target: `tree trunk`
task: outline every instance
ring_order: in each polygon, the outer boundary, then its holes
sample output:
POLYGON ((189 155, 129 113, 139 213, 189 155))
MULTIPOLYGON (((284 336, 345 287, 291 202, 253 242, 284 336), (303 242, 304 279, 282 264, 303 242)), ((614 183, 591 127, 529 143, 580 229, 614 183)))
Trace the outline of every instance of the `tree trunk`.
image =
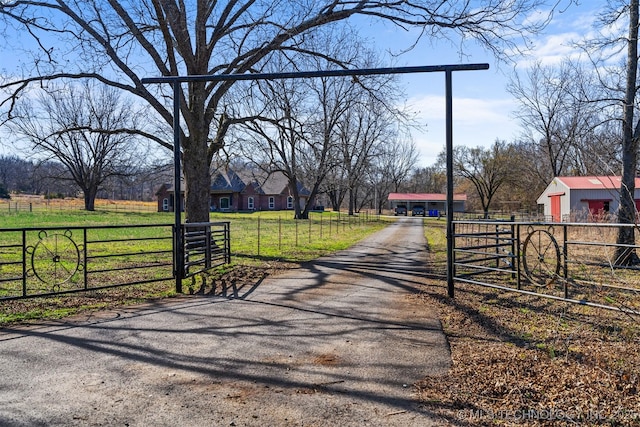
POLYGON ((336 212, 340 211, 339 193, 340 189, 332 189, 327 192, 328 196, 332 206, 332 210, 336 212))
MULTIPOLYGON (((211 177, 210 172, 210 164, 207 152, 206 135, 205 142, 201 143, 191 140, 189 144, 184 144, 182 163, 185 182, 190 184, 185 189, 185 204, 186 222, 192 223, 197 222, 209 222, 211 177)), ((192 134, 191 138, 197 136, 192 134)))
POLYGON ((84 201, 84 206, 86 211, 94 211, 95 209, 95 200, 97 193, 97 188, 96 188, 91 187, 84 190, 83 189, 84 201))
MULTIPOLYGON (((620 206, 618 214, 618 221, 622 224, 634 224, 636 220, 636 210, 634 197, 635 191, 635 179, 637 164, 638 136, 633 133, 634 109, 634 103, 636 95, 636 84, 638 60, 638 0, 631 0, 629 6, 629 34, 626 70, 627 74, 623 120, 622 163, 622 178, 620 192, 620 206)), ((634 265, 640 263, 635 248, 625 247, 617 247, 615 264, 622 265, 634 265)), ((617 243, 623 245, 635 245, 634 227, 620 227, 618 232, 617 243)))
POLYGON ((294 215, 294 219, 307 219, 303 217, 303 213, 301 209, 300 199, 300 195, 298 190, 298 186, 296 178, 289 176, 289 188, 293 198, 294 215))
MULTIPOLYGON (((205 111, 207 103, 206 98, 205 82, 189 82, 188 89, 187 108, 183 109, 184 118, 189 134, 182 143, 182 164, 185 183, 185 210, 186 222, 192 223, 199 222, 208 222, 209 218, 211 199, 210 201, 211 178, 210 167, 213 154, 213 147, 219 147, 218 137, 225 137, 217 134, 214 138, 216 142, 210 142, 210 128, 211 120, 206 117, 205 111)), ((203 64, 198 64, 196 71, 204 70, 203 64)), ((224 121, 223 115, 220 124, 224 121)))
POLYGON ((348 215, 353 216, 354 214, 354 208, 355 202, 354 191, 352 187, 351 186, 348 190, 349 199, 348 214, 348 215))

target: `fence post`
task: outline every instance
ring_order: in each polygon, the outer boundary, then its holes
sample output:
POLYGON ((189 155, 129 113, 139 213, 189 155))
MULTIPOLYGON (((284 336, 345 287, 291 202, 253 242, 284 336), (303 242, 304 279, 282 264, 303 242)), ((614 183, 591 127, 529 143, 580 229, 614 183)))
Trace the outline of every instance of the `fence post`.
POLYGON ((230 227, 230 221, 225 222, 225 248, 226 262, 227 264, 231 263, 231 248, 230 227))
POLYGON ((260 216, 258 216, 257 227, 257 256, 260 256, 260 236, 261 220, 260 216))
POLYGON ((521 255, 520 251, 521 245, 521 227, 519 224, 516 228, 516 253, 515 251, 517 266, 517 289, 521 291, 521 255))
POLYGON ((300 220, 296 219, 294 220, 295 224, 295 245, 297 248, 298 244, 298 221, 300 220))
POLYGON ((308 219, 309 223, 309 229, 308 242, 311 243, 312 239, 311 240, 312 224, 312 218, 310 214, 308 219))
POLYGON ((511 267, 513 272, 512 275, 512 280, 516 279, 516 258, 517 256, 515 244, 515 215, 512 215, 511 218, 510 234, 511 244, 511 267))
POLYGON ((568 292, 568 263, 567 259, 568 259, 567 253, 568 249, 568 228, 566 224, 563 227, 563 267, 564 273, 563 271, 564 283, 564 295, 565 299, 569 299, 568 292))
POLYGON ((211 252, 212 241, 211 230, 211 226, 210 224, 206 226, 205 226, 203 232, 204 230, 205 236, 205 267, 207 268, 211 268, 211 258, 212 250, 211 252))
POLYGON ((282 227, 281 216, 278 216, 278 248, 281 253, 282 250, 282 227))
MULTIPOLYGON (((27 238, 25 228, 22 231, 22 296, 25 297, 27 296, 27 250, 26 252, 27 244, 27 238)), ((86 265, 85 268, 86 271, 86 265)))
POLYGON ((501 232, 499 224, 497 224, 495 228, 496 230, 496 240, 495 244, 496 244, 495 250, 496 254, 496 268, 500 268, 500 255, 501 243, 500 232, 501 232))
POLYGON ((454 284, 454 279, 456 274, 455 267, 455 225, 453 221, 449 221, 448 227, 449 231, 447 234, 447 257, 448 261, 447 272, 447 278, 448 296, 453 299, 455 295, 454 284))

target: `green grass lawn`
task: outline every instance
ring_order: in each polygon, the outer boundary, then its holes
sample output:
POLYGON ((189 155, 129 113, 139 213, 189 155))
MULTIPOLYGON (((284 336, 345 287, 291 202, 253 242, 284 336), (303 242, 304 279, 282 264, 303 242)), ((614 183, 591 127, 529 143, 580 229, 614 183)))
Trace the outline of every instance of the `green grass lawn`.
MULTIPOLYGON (((109 286, 130 281, 170 277, 172 269, 172 254, 171 225, 174 219, 173 213, 136 213, 105 211, 66 211, 20 212, 0 213, 0 298, 20 296, 22 289, 22 280, 5 281, 9 278, 22 277, 22 253, 22 232, 15 229, 31 229, 25 232, 27 249, 26 262, 29 289, 36 293, 47 293, 53 290, 75 290, 82 287, 84 270, 90 271, 91 287, 109 286), (38 274, 49 278, 67 275, 74 271, 76 252, 82 257, 86 246, 88 257, 87 264, 74 273, 68 281, 60 285, 44 284, 35 276, 32 265, 38 274), (63 260, 54 264, 57 270, 52 269, 50 256, 54 249, 69 254, 70 264, 63 260), (121 227, 135 225, 159 225, 151 227, 121 227), (92 273, 96 270, 115 269, 104 273, 92 273), (166 252, 158 254, 146 254, 153 251, 166 252), (41 261, 32 262, 32 257, 37 260, 41 256, 41 261), (141 269, 127 270, 132 266, 141 269)), ((225 267, 227 271, 238 266, 259 266, 275 261, 290 263, 303 262, 347 248, 368 235, 385 227, 394 218, 381 218, 366 215, 352 216, 330 212, 312 213, 309 220, 294 220, 292 211, 281 212, 231 213, 212 213, 210 221, 229 221, 230 227, 232 264, 225 267)), ((104 306, 105 293, 124 296, 118 299, 124 303, 174 295, 174 280, 82 293, 83 297, 69 296, 38 298, 36 302, 0 300, 0 324, 23 319, 62 317, 79 311, 104 306), (74 299, 82 302, 69 303, 74 299)))

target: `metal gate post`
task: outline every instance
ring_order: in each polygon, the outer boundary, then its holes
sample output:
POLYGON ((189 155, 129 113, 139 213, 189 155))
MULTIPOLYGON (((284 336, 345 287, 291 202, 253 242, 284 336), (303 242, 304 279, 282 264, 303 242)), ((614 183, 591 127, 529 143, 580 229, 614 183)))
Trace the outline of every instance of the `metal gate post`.
POLYGON ((453 251, 454 247, 453 220, 453 142, 452 107, 452 74, 451 70, 446 70, 445 75, 446 99, 446 165, 447 187, 446 202, 447 208, 446 217, 447 221, 446 228, 447 250, 447 282, 448 296, 454 298, 454 272, 453 251))
POLYGON ((173 82, 174 109, 173 114, 173 124, 174 136, 173 140, 174 148, 174 237, 175 246, 174 248, 175 266, 175 287, 177 293, 182 293, 182 282, 184 275, 184 254, 183 233, 181 217, 182 205, 181 186, 180 123, 180 93, 181 83, 178 79, 173 82))
POLYGON ((225 259, 227 264, 231 264, 231 249, 230 228, 230 222, 226 222, 225 225, 224 229, 225 235, 225 259))
POLYGON ((518 257, 516 247, 517 249, 515 234, 515 215, 512 215, 511 218, 510 234, 511 244, 511 267, 513 272, 511 276, 512 280, 516 280, 517 272, 517 263, 516 258, 518 257))
POLYGON ((516 225, 516 246, 515 251, 517 266, 516 276, 517 278, 517 289, 521 291, 521 279, 522 281, 521 272, 521 224, 516 225))
MULTIPOLYGON (((489 64, 467 64, 451 65, 360 69, 323 70, 303 72, 224 74, 212 75, 167 76, 152 78, 145 78, 141 80, 142 84, 163 83, 172 83, 174 90, 174 159, 176 171, 175 176, 175 194, 180 197, 179 187, 180 179, 179 169, 180 149, 180 129, 179 124, 180 102, 180 83, 195 81, 215 81, 262 80, 321 77, 338 77, 369 75, 400 74, 435 72, 444 72, 446 83, 446 138, 447 160, 447 268, 448 293, 451 298, 454 294, 453 281, 453 235, 452 231, 453 211, 453 170, 452 151, 453 147, 452 130, 452 94, 451 83, 453 71, 474 70, 484 70, 489 69, 489 64)), ((181 293, 184 262, 183 255, 182 237, 180 233, 180 210, 178 205, 176 216, 176 290, 181 293)))

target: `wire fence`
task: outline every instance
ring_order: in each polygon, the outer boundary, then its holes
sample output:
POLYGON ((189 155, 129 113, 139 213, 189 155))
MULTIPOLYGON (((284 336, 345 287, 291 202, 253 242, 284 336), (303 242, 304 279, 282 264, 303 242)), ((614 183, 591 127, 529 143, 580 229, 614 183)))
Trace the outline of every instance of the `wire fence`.
MULTIPOLYGON (((84 210, 84 200, 79 198, 52 199, 48 199, 41 196, 22 196, 0 201, 0 212, 10 213, 29 212, 40 212, 80 210, 84 210)), ((157 202, 153 201, 132 201, 101 199, 96 199, 94 207, 98 210, 124 212, 157 212, 157 202)))
POLYGON ((308 219, 302 220, 293 219, 290 214, 278 216, 277 218, 270 216, 263 217, 258 215, 250 221, 235 221, 231 218, 232 253, 246 256, 269 257, 275 258, 320 253, 328 248, 348 230, 351 233, 365 230, 371 222, 380 221, 380 216, 364 212, 357 215, 346 215, 339 213, 321 213, 311 212, 308 219))

